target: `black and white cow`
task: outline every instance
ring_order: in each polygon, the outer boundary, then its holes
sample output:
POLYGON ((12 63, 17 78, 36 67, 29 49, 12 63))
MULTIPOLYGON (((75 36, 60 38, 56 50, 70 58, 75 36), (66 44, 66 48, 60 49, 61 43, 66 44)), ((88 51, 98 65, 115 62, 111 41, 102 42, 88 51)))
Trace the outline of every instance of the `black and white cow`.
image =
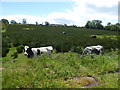
POLYGON ((66 32, 62 32, 62 34, 66 34, 66 32))
POLYGON ((92 35, 91 38, 97 38, 97 35, 92 35))
POLYGON ((52 46, 42 47, 36 48, 32 48, 28 46, 25 46, 24 49, 24 55, 25 55, 29 58, 35 57, 35 58, 39 55, 43 53, 46 53, 47 55, 51 55, 51 50, 52 52, 53 48, 52 46))
POLYGON ((95 53, 93 54, 101 55, 103 51, 103 46, 99 45, 95 46, 90 46, 85 48, 82 55, 87 54, 87 55, 90 54, 95 53))

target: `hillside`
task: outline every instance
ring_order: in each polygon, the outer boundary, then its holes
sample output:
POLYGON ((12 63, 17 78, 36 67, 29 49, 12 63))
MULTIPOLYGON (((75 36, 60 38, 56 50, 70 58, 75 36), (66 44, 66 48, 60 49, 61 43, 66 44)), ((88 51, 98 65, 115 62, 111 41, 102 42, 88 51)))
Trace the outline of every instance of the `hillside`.
POLYGON ((3 46, 2 56, 3 54, 2 63, 2 68, 1 66, 2 74, 2 84, 3 88, 90 88, 88 87, 97 88, 118 88, 118 79, 119 70, 118 65, 119 47, 118 38, 120 37, 117 32, 113 31, 99 30, 93 29, 89 29, 77 27, 50 26, 34 25, 9 25, 6 31, 7 32, 2 32, 2 38, 3 46), (53 53, 52 51, 52 56, 40 55, 37 59, 33 58, 27 58, 27 57, 23 55, 23 49, 20 48, 26 45, 33 47, 36 47, 52 45, 54 48, 53 53), (104 47, 104 51, 103 55, 98 55, 90 54, 92 55, 81 56, 81 54, 83 50, 86 46, 90 46, 93 45, 101 45, 104 47), (97 36, 97 38, 91 38, 92 34, 97 36), (93 81, 90 77, 94 79, 96 83, 97 84, 93 83, 93 81), (65 32, 65 34, 62 33, 65 32), (17 49, 19 48, 20 50, 17 49))
MULTIPOLYGON (((87 46, 96 45, 100 45, 104 46, 105 50, 115 49, 119 47, 119 45, 118 41, 117 41, 119 37, 118 32, 112 31, 101 30, 93 29, 79 28, 75 27, 71 27, 53 26, 35 25, 9 25, 5 33, 2 33, 3 39, 3 49, 6 49, 8 47, 12 47, 21 45, 25 46, 26 45, 33 47, 37 47, 44 46, 52 45, 58 52, 64 52, 73 51, 79 53, 81 53, 83 48, 84 48, 87 46), (97 38, 91 38, 92 35, 97 35, 97 38), (64 31, 67 34, 63 34, 64 31)), ((2 50, 4 51, 6 50, 2 50)))

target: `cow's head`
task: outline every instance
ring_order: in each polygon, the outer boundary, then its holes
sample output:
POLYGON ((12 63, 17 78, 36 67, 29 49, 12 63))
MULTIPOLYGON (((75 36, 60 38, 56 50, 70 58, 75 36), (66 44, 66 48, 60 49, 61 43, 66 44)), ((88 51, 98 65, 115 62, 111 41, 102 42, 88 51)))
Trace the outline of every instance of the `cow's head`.
POLYGON ((24 55, 25 55, 29 58, 33 56, 33 52, 31 47, 27 46, 25 46, 24 49, 24 55))

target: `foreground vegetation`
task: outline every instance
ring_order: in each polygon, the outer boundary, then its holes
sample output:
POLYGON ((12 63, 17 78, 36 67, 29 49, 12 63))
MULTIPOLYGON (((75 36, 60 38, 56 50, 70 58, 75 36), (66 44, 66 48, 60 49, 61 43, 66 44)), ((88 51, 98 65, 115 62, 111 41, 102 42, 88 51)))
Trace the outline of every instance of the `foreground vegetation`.
POLYGON ((15 48, 11 48, 9 54, 8 52, 7 57, 4 57, 2 61, 3 65, 2 70, 3 70, 2 75, 2 84, 3 88, 88 88, 85 86, 87 86, 95 88, 118 88, 118 78, 119 80, 118 73, 118 50, 112 51, 103 55, 94 55, 82 56, 76 53, 71 52, 61 53, 56 53, 54 49, 52 56, 49 57, 45 55, 42 55, 36 59, 35 58, 29 59, 22 54, 24 53, 18 54, 18 57, 14 59, 10 56, 17 50, 15 48), (91 83, 90 80, 84 81, 86 80, 80 80, 77 78, 87 77, 85 76, 89 76, 95 78, 98 83, 98 85, 92 86, 88 85, 91 83))

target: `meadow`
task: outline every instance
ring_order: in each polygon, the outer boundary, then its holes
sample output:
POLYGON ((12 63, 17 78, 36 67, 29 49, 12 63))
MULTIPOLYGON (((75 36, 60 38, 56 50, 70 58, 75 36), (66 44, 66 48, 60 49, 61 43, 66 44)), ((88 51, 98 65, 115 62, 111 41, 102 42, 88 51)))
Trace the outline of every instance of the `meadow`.
POLYGON ((117 88, 119 87, 118 83, 119 77, 118 78, 119 70, 118 64, 119 56, 119 48, 118 38, 119 38, 118 32, 114 31, 110 31, 91 29, 82 28, 78 27, 58 26, 54 26, 32 25, 9 25, 6 31, 2 32, 2 38, 3 46, 2 57, 3 55, 2 62, 2 87, 5 88, 85 88, 89 87, 96 88, 117 88), (25 46, 23 45, 27 45, 32 47, 36 47, 52 45, 54 48, 53 52, 51 57, 44 55, 39 56, 37 59, 33 58, 28 58, 23 55, 23 50, 18 50, 18 48, 25 46), (91 45, 101 45, 104 47, 104 51, 103 55, 98 55, 90 54, 92 55, 81 56, 81 54, 83 50, 86 46, 90 46, 91 45), (88 79, 89 80, 82 80, 83 77, 94 77, 98 84, 96 85, 91 85, 92 81, 88 79), (92 35, 97 35, 97 38, 91 38, 92 35), (66 31, 66 34, 61 33, 66 31))

